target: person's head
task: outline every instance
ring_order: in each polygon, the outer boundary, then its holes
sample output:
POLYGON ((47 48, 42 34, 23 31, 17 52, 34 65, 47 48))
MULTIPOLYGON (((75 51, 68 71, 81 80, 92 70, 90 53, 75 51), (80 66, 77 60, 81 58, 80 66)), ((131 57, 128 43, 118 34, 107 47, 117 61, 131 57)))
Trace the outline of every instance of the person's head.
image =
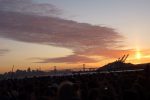
POLYGON ((68 81, 61 83, 58 91, 58 100, 74 100, 76 97, 77 96, 74 89, 73 85, 74 84, 68 81))

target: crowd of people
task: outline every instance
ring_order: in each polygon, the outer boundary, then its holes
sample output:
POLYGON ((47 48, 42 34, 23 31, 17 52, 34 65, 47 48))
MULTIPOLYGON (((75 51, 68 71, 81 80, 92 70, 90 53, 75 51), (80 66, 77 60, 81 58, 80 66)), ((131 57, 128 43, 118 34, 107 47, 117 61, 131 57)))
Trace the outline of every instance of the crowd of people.
POLYGON ((80 74, 65 76, 56 76, 38 77, 19 79, 0 80, 0 100, 150 100, 150 78, 149 69, 145 69, 144 71, 135 72, 109 73, 96 73, 90 74, 90 73, 82 75, 80 74))

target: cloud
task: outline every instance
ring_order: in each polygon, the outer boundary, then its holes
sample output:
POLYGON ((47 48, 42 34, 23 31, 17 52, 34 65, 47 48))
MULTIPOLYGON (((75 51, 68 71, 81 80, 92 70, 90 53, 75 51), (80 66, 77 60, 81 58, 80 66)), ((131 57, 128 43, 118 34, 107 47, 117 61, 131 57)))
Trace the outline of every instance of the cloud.
MULTIPOLYGON (((118 52, 122 52, 124 51, 115 51, 114 48, 121 45, 118 45, 123 38, 121 35, 112 28, 93 25, 85 23, 80 23, 75 21, 62 19, 57 16, 50 15, 46 16, 47 9, 45 9, 45 4, 42 5, 42 7, 34 2, 30 0, 0 0, 0 32, 0 37, 8 38, 13 40, 26 42, 42 44, 55 46, 68 48, 72 50, 73 50, 74 54, 66 57, 54 58, 55 59, 48 58, 43 60, 42 62, 48 63, 49 62, 74 62, 72 61, 79 62, 87 62, 87 61, 91 62, 95 62, 96 60, 87 57, 87 55, 89 56, 96 55, 105 57, 110 55, 111 58, 112 53, 115 52, 113 55, 116 56, 118 52), (40 13, 43 14, 44 11, 45 16, 41 16, 40 13), (29 6, 34 5, 33 7, 29 7, 29 6), (20 8, 20 10, 17 9, 20 8), (12 2, 7 2, 10 1, 12 2), (37 12, 39 13, 34 13, 37 12)), ((60 11, 55 7, 51 6, 50 6, 49 14, 50 13, 54 14, 58 12, 60 11)))
POLYGON ((108 46, 113 44, 114 46, 118 41, 116 40, 122 38, 119 34, 112 29, 110 28, 97 26, 89 25, 91 24, 80 23, 73 21, 61 19, 53 17, 45 17, 41 16, 29 15, 11 12, 0 12, 0 32, 1 30, 0 36, 16 40, 21 41, 37 43, 53 45, 58 46, 69 47, 73 49, 77 49, 82 48, 82 49, 86 48, 101 47, 108 47, 108 46))
POLYGON ((2 56, 8 52, 10 51, 7 49, 0 49, 0 56, 2 56))
POLYGON ((0 11, 11 12, 25 13, 30 14, 34 14, 42 16, 56 16, 62 13, 63 12, 54 5, 45 3, 37 3, 32 0, 0 0, 0 11))
POLYGON ((75 55, 70 55, 65 57, 51 58, 45 59, 41 58, 43 59, 38 58, 34 58, 34 60, 43 60, 39 62, 35 62, 37 63, 51 63, 49 62, 58 63, 93 63, 98 62, 98 60, 90 58, 85 56, 75 55))
POLYGON ((75 53, 80 55, 95 56, 99 56, 97 55, 102 56, 109 58, 117 58, 123 56, 125 54, 133 54, 135 51, 131 49, 125 50, 123 50, 119 49, 121 50, 116 49, 112 49, 98 48, 89 48, 91 49, 86 49, 86 53, 85 51, 80 51, 75 53))

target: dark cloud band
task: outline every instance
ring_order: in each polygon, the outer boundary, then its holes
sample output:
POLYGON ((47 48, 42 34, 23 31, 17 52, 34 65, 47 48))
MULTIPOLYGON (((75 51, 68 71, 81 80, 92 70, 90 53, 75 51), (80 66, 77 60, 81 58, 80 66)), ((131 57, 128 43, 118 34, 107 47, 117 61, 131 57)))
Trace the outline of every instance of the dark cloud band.
MULTIPOLYGON (((50 59, 43 59, 42 63, 43 61, 44 63, 53 62, 84 62, 96 62, 96 60, 91 58, 88 58, 87 55, 90 56, 94 55, 105 56, 103 57, 108 56, 109 52, 111 52, 111 48, 115 46, 117 46, 119 40, 124 38, 120 35, 120 34, 113 29, 111 28, 92 25, 85 23, 80 23, 75 21, 69 20, 67 20, 49 15, 50 16, 40 16, 39 14, 35 14, 33 13, 37 10, 33 8, 36 6, 40 12, 45 10, 38 4, 31 2, 31 0, 23 1, 19 3, 15 2, 16 0, 11 4, 6 2, 2 3, 2 1, 6 1, 4 0, 0 0, 3 10, 0 10, 0 36, 3 37, 19 41, 23 41, 26 42, 43 44, 56 46, 68 48, 74 51, 74 55, 72 55, 65 57, 50 59), (27 1, 34 5, 34 7, 29 9, 32 11, 30 12, 25 11, 27 10, 17 11, 16 12, 16 8, 13 8, 15 4, 19 8, 22 4, 25 8, 29 6, 28 3, 22 3, 27 1), (107 53, 102 54, 105 50, 107 53), (9 6, 6 10, 5 6, 9 6), (8 10, 11 8, 13 10, 8 10)), ((58 12, 57 8, 53 7, 51 7, 50 13, 58 12)))

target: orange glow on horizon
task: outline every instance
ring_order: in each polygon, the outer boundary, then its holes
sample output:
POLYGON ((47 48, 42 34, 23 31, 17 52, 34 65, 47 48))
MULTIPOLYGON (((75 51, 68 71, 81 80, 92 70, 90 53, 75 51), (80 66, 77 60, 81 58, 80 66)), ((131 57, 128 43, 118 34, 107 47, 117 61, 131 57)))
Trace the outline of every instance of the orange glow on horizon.
POLYGON ((136 59, 139 59, 137 60, 141 59, 141 55, 142 56, 140 51, 137 51, 135 55, 136 59))

